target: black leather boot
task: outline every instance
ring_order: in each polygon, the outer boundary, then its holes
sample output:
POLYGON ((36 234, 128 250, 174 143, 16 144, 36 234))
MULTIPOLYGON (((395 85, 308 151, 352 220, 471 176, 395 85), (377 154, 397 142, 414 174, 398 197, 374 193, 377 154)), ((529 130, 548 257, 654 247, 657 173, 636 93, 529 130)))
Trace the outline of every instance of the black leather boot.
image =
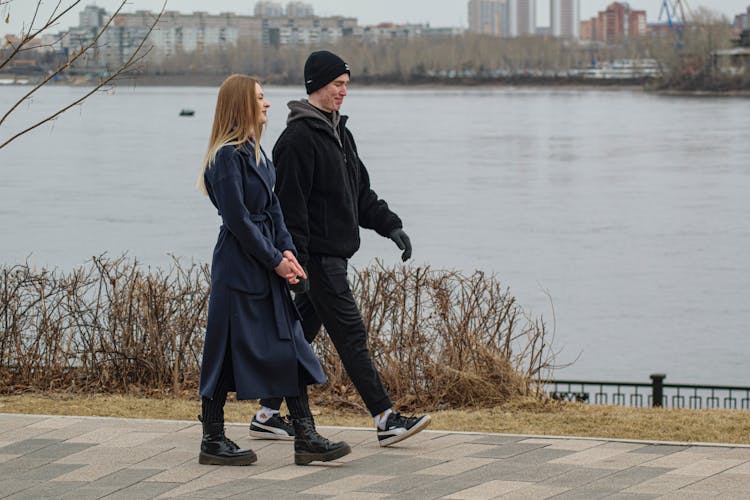
POLYGON ((203 426, 203 435, 199 460, 199 464, 218 465, 229 465, 242 466, 249 465, 257 461, 257 456, 251 449, 240 449, 237 444, 232 441, 225 436, 224 427, 224 423, 208 423, 204 422, 202 417, 199 417, 203 426))
POLYGON ((293 424, 295 432, 294 446, 295 452, 295 465, 306 465, 313 461, 330 461, 343 457, 351 452, 350 446, 345 442, 332 442, 317 433, 314 422, 312 417, 293 419, 293 424))

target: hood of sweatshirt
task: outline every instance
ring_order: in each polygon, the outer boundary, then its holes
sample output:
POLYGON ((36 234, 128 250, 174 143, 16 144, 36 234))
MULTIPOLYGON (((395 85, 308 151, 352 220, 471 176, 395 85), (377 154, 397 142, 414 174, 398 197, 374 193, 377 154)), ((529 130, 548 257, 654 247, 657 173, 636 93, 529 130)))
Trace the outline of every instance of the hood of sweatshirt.
POLYGON ((326 125, 329 128, 341 147, 342 145, 341 139, 339 133, 339 123, 343 120, 339 112, 334 110, 332 113, 332 119, 329 119, 324 112, 312 105, 305 99, 299 100, 291 101, 287 103, 290 112, 287 118, 287 126, 295 121, 303 119, 316 121, 326 125))

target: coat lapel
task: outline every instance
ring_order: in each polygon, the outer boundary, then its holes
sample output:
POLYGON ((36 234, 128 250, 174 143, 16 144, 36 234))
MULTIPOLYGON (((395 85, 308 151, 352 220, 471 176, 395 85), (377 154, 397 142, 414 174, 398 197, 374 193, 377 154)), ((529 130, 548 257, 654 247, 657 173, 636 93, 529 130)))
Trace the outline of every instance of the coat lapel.
POLYGON ((249 160, 249 170, 259 177, 266 189, 266 190, 270 200, 273 194, 273 189, 271 175, 271 170, 269 165, 269 161, 261 147, 261 154, 266 164, 265 166, 258 166, 255 157, 254 149, 248 141, 242 145, 240 150, 249 160), (267 176, 261 170, 266 168, 267 176))

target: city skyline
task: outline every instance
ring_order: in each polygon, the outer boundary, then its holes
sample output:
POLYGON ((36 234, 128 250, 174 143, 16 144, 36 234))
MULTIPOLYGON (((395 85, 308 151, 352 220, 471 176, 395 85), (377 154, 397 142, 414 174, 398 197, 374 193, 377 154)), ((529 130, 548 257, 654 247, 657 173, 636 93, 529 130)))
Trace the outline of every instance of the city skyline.
MULTIPOLYGON (((429 0, 414 0, 407 2, 392 0, 382 0, 376 4, 368 1, 322 0, 307 0, 313 7, 317 16, 331 16, 338 15, 357 18, 360 25, 372 25, 384 22, 424 24, 428 23, 434 27, 453 26, 468 27, 468 0, 453 0, 440 4, 440 8, 435 8, 435 3, 429 0)), ((214 0, 208 8, 204 0, 167 0, 167 9, 183 12, 206 11, 210 13, 231 12, 252 16, 255 2, 246 2, 238 9, 238 2, 231 0, 214 0)), ((31 20, 36 2, 29 0, 14 0, 0 8, 0 35, 20 33, 23 23, 31 20), (9 23, 3 22, 10 11, 9 23)), ((705 7, 725 15, 731 23, 734 15, 745 11, 750 4, 750 0, 690 0, 686 3, 694 10, 700 7, 705 7)), ((78 14, 86 5, 97 5, 111 12, 120 4, 119 0, 91 0, 82 2, 63 18, 57 28, 62 31, 78 24, 78 14)), ((658 21, 662 0, 629 0, 632 9, 646 10, 649 23, 658 21)), ((606 8, 614 0, 580 0, 580 11, 581 21, 595 16, 597 12, 606 8)), ((164 0, 130 0, 124 11, 146 10, 159 11, 164 0)), ((549 26, 549 0, 536 0, 537 26, 549 26)), ((50 13, 58 1, 43 0, 41 15, 50 13)), ((280 1, 283 6, 288 1, 280 1)))

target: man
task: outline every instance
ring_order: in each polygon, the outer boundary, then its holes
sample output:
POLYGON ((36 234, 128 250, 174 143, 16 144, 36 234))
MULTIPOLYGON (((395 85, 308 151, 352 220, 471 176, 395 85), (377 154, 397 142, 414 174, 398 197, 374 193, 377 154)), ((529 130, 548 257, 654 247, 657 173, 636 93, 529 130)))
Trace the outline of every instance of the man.
MULTIPOLYGON (((392 239, 401 250, 404 262, 411 257, 411 242, 403 230, 401 220, 371 188, 368 173, 358 156, 353 136, 346 126, 347 117, 338 114, 348 90, 350 67, 338 56, 328 51, 312 52, 305 63, 304 76, 308 100, 291 101, 287 126, 273 147, 273 160, 277 170, 276 190, 286 223, 298 252, 298 260, 307 270, 308 277, 302 288, 295 289, 295 302, 302 316, 302 323, 306 339, 312 342, 324 324, 348 374, 375 420, 378 439, 381 446, 388 446, 415 434, 429 425, 431 416, 405 417, 392 410, 393 403, 382 384, 367 347, 367 331, 347 281, 347 261, 360 247, 359 226, 375 230, 378 234, 392 239)), ((251 436, 293 440, 293 430, 279 414, 281 399, 264 399, 250 427, 251 436)))

